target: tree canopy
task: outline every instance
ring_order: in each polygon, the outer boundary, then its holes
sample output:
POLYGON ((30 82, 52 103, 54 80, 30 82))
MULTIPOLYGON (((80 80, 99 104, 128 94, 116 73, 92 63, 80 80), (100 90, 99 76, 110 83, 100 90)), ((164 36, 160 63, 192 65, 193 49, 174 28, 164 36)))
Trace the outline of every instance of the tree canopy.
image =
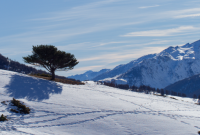
POLYGON ((75 58, 73 54, 58 50, 55 46, 51 45, 36 45, 38 46, 33 46, 33 48, 32 55, 28 55, 27 57, 23 57, 24 61, 25 62, 34 65, 43 67, 52 74, 52 78, 50 79, 54 80, 55 78, 55 71, 66 71, 71 70, 79 63, 76 58, 75 58))

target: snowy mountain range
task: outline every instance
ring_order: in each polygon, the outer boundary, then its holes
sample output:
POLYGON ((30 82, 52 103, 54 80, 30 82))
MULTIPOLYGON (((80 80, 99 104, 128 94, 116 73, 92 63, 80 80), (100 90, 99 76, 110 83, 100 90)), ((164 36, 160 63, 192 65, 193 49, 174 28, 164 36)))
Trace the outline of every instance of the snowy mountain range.
POLYGON ((155 88, 163 88, 169 85, 181 80, 192 76, 200 73, 200 40, 190 44, 188 43, 182 46, 170 47, 157 54, 150 54, 139 58, 127 64, 121 65, 118 66, 111 70, 101 74, 93 78, 92 80, 99 81, 112 81, 116 83, 134 85, 138 86, 143 85, 148 85, 155 88))
POLYGON ((95 72, 91 70, 88 71, 83 74, 76 75, 72 76, 68 76, 68 78, 70 78, 82 81, 87 80, 91 80, 97 76, 106 72, 110 71, 110 69, 103 69, 97 72, 95 72))
POLYGON ((192 76, 200 73, 200 40, 191 44, 187 44, 182 46, 170 47, 157 54, 152 58, 146 59, 139 63, 131 69, 125 73, 120 75, 115 79, 122 79, 126 81, 130 85, 134 85, 138 86, 143 85, 148 85, 152 87, 159 88, 163 88, 169 85, 178 81, 192 76))

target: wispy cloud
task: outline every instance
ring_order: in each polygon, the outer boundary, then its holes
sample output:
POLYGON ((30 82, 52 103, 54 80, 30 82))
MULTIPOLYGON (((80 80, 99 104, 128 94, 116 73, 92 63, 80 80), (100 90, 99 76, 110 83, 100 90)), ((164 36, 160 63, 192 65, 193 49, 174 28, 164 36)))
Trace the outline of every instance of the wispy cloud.
POLYGON ((95 50, 95 49, 99 50, 103 50, 108 51, 108 50, 120 52, 119 50, 135 50, 135 48, 139 49, 138 48, 151 46, 158 45, 163 45, 173 41, 169 40, 158 40, 156 41, 144 43, 137 43, 133 41, 123 41, 125 42, 119 45, 118 46, 114 44, 114 45, 103 47, 99 46, 101 47, 94 48, 90 48, 92 51, 92 49, 95 50))
MULTIPOLYGON (((159 41, 155 41, 146 43, 134 44, 135 48, 137 45, 138 47, 141 46, 145 46, 156 45, 160 45, 165 44, 171 42, 170 40, 157 40, 159 41)), ((126 45, 129 46, 134 46, 132 45, 126 45)))
POLYGON ((168 14, 172 15, 172 17, 177 19, 182 18, 192 17, 196 17, 200 16, 200 8, 193 8, 189 9, 185 9, 181 10, 169 11, 165 13, 168 14))
POLYGON ((186 34, 186 32, 190 32, 191 30, 195 30, 200 28, 196 28, 192 26, 181 26, 181 27, 169 29, 159 30, 152 30, 146 31, 132 32, 125 35, 121 35, 124 37, 135 37, 139 36, 154 37, 169 36, 173 36, 177 34, 184 34, 182 33, 186 34))
MULTIPOLYGON (((126 40, 128 41, 120 41, 104 42, 105 43, 97 42, 87 42, 72 44, 70 44, 62 46, 56 46, 59 48, 57 49, 69 51, 70 50, 77 50, 81 48, 83 49, 81 50, 100 51, 108 51, 108 50, 120 52, 119 50, 127 50, 132 49, 138 47, 145 46, 158 45, 162 45, 171 42, 171 40, 159 40, 151 42, 145 43, 134 43, 136 42, 129 40, 131 41, 126 40)), ((90 58, 93 59, 95 59, 95 57, 90 58)))
POLYGON ((97 45, 91 46, 94 47, 100 47, 108 45, 115 44, 128 43, 128 41, 120 41, 116 42, 110 42, 104 43, 100 43, 97 45))
POLYGON ((181 18, 194 17, 199 17, 200 16, 200 12, 199 14, 193 14, 181 15, 175 16, 175 18, 181 18))
POLYGON ((96 14, 96 16, 94 16, 93 12, 96 10, 94 9, 96 9, 105 5, 111 4, 115 2, 122 1, 120 0, 101 0, 103 1, 94 2, 84 5, 74 7, 70 9, 62 11, 55 12, 49 13, 50 17, 46 17, 42 18, 31 19, 31 21, 61 21, 74 19, 78 17, 91 18, 89 17, 98 17, 100 15, 101 17, 101 14, 95 12, 96 14), (92 12, 90 11, 94 11, 92 12))
MULTIPOLYGON (((65 40, 74 36, 78 36, 80 35, 87 34, 100 31, 106 30, 114 28, 125 25, 128 25, 125 23, 118 23, 114 24, 104 24, 97 26, 93 26, 77 28, 71 28, 59 30, 48 30, 44 31, 40 29, 36 29, 35 31, 32 31, 24 33, 13 35, 2 37, 0 37, 0 42, 2 43, 4 43, 13 42, 9 44, 13 44, 17 42, 20 42, 21 47, 22 46, 42 44, 53 44, 53 43, 65 40), (11 39, 13 40, 10 40, 11 39)), ((102 44, 101 44, 102 46, 104 45, 102 44)), ((73 45, 72 48, 74 48, 73 45)))
POLYGON ((87 49, 93 44, 90 42, 85 42, 81 43, 70 44, 62 46, 58 46, 57 45, 58 49, 63 50, 76 50, 82 48, 83 49, 87 49))
POLYGON ((140 9, 151 8, 155 7, 159 7, 161 5, 156 5, 152 6, 147 6, 139 7, 140 9))
MULTIPOLYGON (((114 41, 112 42, 103 42, 105 43, 99 42, 84 42, 82 43, 70 44, 62 46, 56 46, 61 50, 76 50, 82 48, 82 50, 102 50, 100 49, 105 48, 105 47, 102 46, 110 46, 110 45, 112 46, 114 44, 119 44, 128 43, 128 41, 118 41, 114 42, 114 41)), ((109 48, 107 47, 106 47, 107 50, 109 48)))
POLYGON ((121 52, 117 52, 108 54, 104 54, 96 56, 86 58, 78 59, 80 62, 81 63, 89 63, 85 65, 87 65, 89 66, 76 67, 72 70, 67 72, 67 73, 64 72, 62 73, 59 72, 57 73, 61 75, 66 74, 69 76, 69 75, 82 73, 88 70, 98 71, 99 70, 103 68, 107 68, 111 69, 115 67, 116 65, 115 63, 117 62, 121 64, 123 64, 125 59, 125 61, 130 61, 140 57, 144 55, 155 53, 158 53, 166 48, 166 45, 164 48, 164 46, 162 47, 145 47, 145 48, 126 51, 125 50, 120 53, 121 52), (90 62, 94 66, 88 65, 90 62))
POLYGON ((108 64, 117 62, 129 59, 133 59, 132 60, 136 58, 140 57, 144 55, 153 53, 157 53, 165 49, 167 47, 144 47, 146 48, 131 50, 127 51, 127 50, 125 51, 112 53, 108 54, 104 54, 97 56, 86 58, 79 59, 80 63, 81 62, 96 61, 101 62, 108 64))
POLYGON ((101 68, 106 65, 97 65, 95 66, 89 66, 77 68, 73 69, 73 72, 77 72, 78 70, 78 72, 82 71, 95 70, 99 68, 101 68))

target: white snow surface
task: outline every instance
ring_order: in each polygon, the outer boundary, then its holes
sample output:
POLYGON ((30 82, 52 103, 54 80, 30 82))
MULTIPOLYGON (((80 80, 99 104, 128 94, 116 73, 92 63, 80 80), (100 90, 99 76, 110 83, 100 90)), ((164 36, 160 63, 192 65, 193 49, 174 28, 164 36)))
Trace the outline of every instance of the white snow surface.
POLYGON ((30 107, 32 113, 24 115, 10 112, 10 105, 0 104, 0 112, 8 117, 9 120, 4 122, 0 122, 0 135, 21 135, 25 134, 32 135, 196 135, 200 128, 200 106, 195 104, 194 103, 193 99, 176 97, 179 100, 175 100, 168 97, 164 97, 147 94, 133 92, 109 87, 97 84, 91 81, 86 82, 86 85, 71 85, 58 83, 32 77, 8 71, 0 70, 0 96, 1 102, 4 101, 11 100, 13 97, 24 102, 26 106, 30 107))

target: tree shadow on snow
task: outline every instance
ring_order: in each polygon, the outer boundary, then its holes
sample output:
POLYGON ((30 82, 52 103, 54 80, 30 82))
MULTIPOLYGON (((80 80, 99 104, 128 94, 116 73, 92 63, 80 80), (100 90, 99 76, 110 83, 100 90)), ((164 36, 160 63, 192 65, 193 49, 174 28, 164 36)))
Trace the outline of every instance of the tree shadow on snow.
POLYGON ((10 94, 11 97, 18 98, 25 98, 28 100, 36 100, 41 101, 45 99, 49 99, 49 96, 52 94, 60 94, 62 91, 62 86, 60 86, 56 83, 52 81, 49 81, 36 78, 23 76, 17 75, 13 75, 9 84, 4 87, 7 89, 7 93, 10 94))

